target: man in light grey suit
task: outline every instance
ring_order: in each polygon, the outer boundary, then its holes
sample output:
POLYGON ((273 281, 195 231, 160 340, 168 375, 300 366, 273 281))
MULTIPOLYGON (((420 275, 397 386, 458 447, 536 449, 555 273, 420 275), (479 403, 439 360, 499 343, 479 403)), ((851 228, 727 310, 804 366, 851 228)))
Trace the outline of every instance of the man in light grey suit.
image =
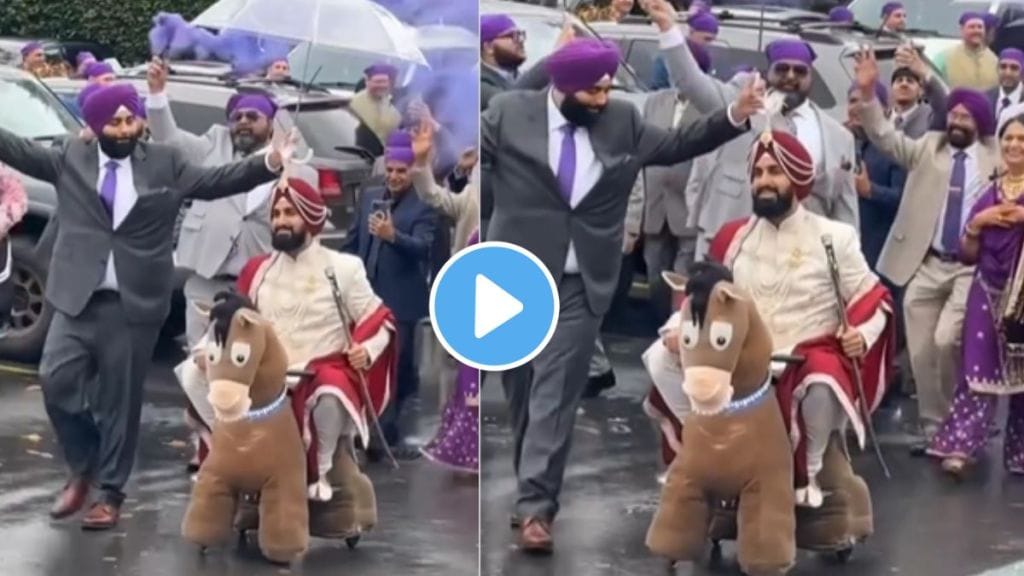
POLYGON ((203 169, 186 161, 180 150, 158 144, 140 142, 142 105, 133 86, 114 84, 94 92, 86 101, 82 113, 97 140, 73 139, 53 150, 0 129, 0 160, 21 172, 56 186, 59 225, 45 296, 55 309, 40 367, 45 405, 73 476, 51 509, 51 517, 64 518, 82 509, 93 482, 102 492, 82 521, 85 529, 108 529, 117 525, 124 487, 132 469, 139 432, 143 385, 160 328, 169 313, 173 271, 172 232, 181 204, 188 198, 211 200, 239 193, 271 180, 292 148, 289 144, 265 156, 215 169, 203 169))
POLYGON ((622 248, 624 218, 630 192, 640 170, 647 165, 672 165, 709 151, 744 132, 749 117, 762 105, 751 83, 731 107, 671 131, 644 122, 634 104, 607 99, 620 57, 615 45, 591 38, 569 42, 550 57, 546 64, 553 86, 550 90, 506 92, 495 97, 483 117, 481 135, 483 185, 491 191, 495 205, 487 239, 517 244, 534 253, 550 271, 559 290, 560 308, 556 330, 548 345, 531 363, 502 375, 515 435, 514 467, 520 483, 516 514, 522 521, 519 543, 524 551, 549 552, 553 546, 550 525, 558 511, 558 502, 579 400, 587 381, 587 370, 600 322, 609 307, 619 279, 621 258, 615 257, 622 248))
POLYGON ((948 415, 960 367, 960 347, 967 295, 974 268, 963 265, 958 258, 959 241, 972 206, 990 184, 990 178, 999 163, 999 148, 994 136, 995 121, 990 103, 982 93, 962 88, 951 91, 947 103, 947 129, 929 131, 919 139, 912 139, 901 133, 887 120, 871 88, 878 78, 878 67, 871 53, 860 55, 856 79, 865 104, 860 114, 866 135, 875 146, 905 168, 908 174, 902 198, 889 235, 879 258, 877 270, 898 287, 905 287, 903 304, 908 352, 918 395, 918 412, 924 441, 912 447, 912 453, 923 455, 929 439, 948 415))
MULTIPOLYGON (((766 46, 766 54, 771 65, 767 75, 768 89, 785 94, 786 98, 781 125, 772 128, 795 133, 807 147, 815 163, 815 187, 803 205, 813 212, 858 227, 858 201, 851 167, 855 158, 854 138, 847 129, 808 99, 812 81, 812 64, 815 56, 809 45, 800 40, 782 39, 766 46)), ((689 192, 700 212, 691 216, 699 228, 698 259, 705 254, 710 241, 724 223, 753 214, 746 167, 755 132, 760 133, 766 127, 755 125, 751 133, 722 147, 713 158, 697 163, 689 185, 698 188, 689 192)), ((674 57, 665 59, 674 85, 701 113, 707 113, 728 103, 753 74, 740 72, 726 84, 702 72, 690 51, 685 49, 673 51, 674 57)), ((652 0, 646 6, 660 30, 662 47, 685 46, 684 37, 678 26, 677 13, 666 0, 652 0)))

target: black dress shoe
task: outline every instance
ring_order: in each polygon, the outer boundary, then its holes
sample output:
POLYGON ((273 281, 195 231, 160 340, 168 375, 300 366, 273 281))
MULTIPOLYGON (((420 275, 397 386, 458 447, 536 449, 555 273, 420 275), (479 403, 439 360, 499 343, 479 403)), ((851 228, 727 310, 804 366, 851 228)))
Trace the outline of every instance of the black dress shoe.
POLYGON ((586 399, 596 398, 605 390, 613 388, 616 382, 614 371, 609 371, 601 375, 590 377, 586 388, 582 397, 586 399))
POLYGON ((927 455, 927 451, 930 441, 926 440, 921 440, 923 441, 916 442, 910 446, 909 452, 912 457, 923 457, 927 455))

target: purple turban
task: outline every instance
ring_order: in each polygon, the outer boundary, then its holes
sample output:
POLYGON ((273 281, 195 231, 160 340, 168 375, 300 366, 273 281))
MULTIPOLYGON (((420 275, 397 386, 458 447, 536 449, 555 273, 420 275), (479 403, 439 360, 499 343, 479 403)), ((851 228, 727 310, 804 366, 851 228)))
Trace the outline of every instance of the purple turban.
POLYGON ((94 62, 86 67, 84 71, 85 78, 90 79, 109 74, 114 74, 114 71, 111 65, 105 62, 94 62))
POLYGON ((719 24, 717 18, 709 12, 699 12, 688 19, 688 24, 691 30, 701 32, 717 35, 719 31, 719 24))
MULTIPOLYGON (((887 108, 889 104, 889 96, 887 87, 882 82, 879 81, 875 83, 874 91, 876 98, 882 106, 883 108, 887 108)), ((849 90, 847 94, 859 93, 860 89, 855 83, 849 90)))
POLYGON ((415 159, 414 153, 411 147, 387 147, 385 153, 385 162, 398 162, 408 165, 412 165, 415 159))
POLYGON ((904 9, 904 5, 900 2, 888 2, 883 5, 881 11, 881 17, 884 19, 888 18, 892 13, 900 9, 904 9))
POLYGON ((1006 48, 999 53, 999 61, 1008 61, 1017 63, 1024 70, 1024 51, 1016 48, 1006 48))
POLYGON ((396 67, 392 65, 384 63, 377 63, 379 64, 374 64, 368 67, 364 70, 364 75, 368 78, 370 78, 381 75, 387 75, 393 82, 399 73, 396 67))
POLYGON ((89 62, 93 62, 97 61, 96 57, 90 52, 86 51, 82 51, 77 54, 76 59, 76 64, 78 68, 85 64, 89 62))
POLYGON ((395 148, 411 148, 412 144, 412 137, 409 132, 401 130, 395 130, 387 138, 385 146, 386 149, 395 148))
POLYGON ((979 137, 991 137, 995 132, 995 119, 992 105, 984 94, 975 90, 961 87, 953 90, 949 93, 947 104, 947 113, 961 104, 973 118, 977 126, 979 137))
POLYGON ((1000 17, 996 14, 995 14, 989 12, 982 15, 982 19, 985 25, 987 31, 991 31, 996 29, 1000 21, 1000 17))
POLYGON ((94 134, 100 135, 103 129, 115 116, 118 110, 123 107, 139 118, 143 117, 143 108, 140 97, 136 89, 131 84, 111 84, 105 86, 101 86, 84 99, 81 112, 87 124, 94 134))
POLYGON ((21 49, 21 54, 23 58, 27 57, 35 51, 44 49, 42 43, 37 41, 33 41, 25 45, 21 49))
POLYGON ((485 43, 492 42, 503 35, 518 29, 518 27, 514 20, 505 14, 489 14, 480 16, 480 37, 481 43, 485 43))
POLYGON ((593 38, 579 38, 571 41, 552 54, 546 62, 546 68, 556 89, 565 94, 570 94, 592 88, 604 78, 614 76, 619 66, 620 53, 618 47, 613 43, 593 38))
POLYGON ((103 85, 94 83, 95 84, 89 84, 83 88, 80 92, 77 97, 77 103, 80 111, 84 107, 84 103, 89 97, 92 94, 103 87, 103 85))
POLYGON ((816 54, 809 44, 801 40, 779 39, 768 44, 765 49, 765 53, 770 63, 774 63, 787 60, 801 62, 809 65, 816 60, 816 54))
POLYGON ((711 56, 705 46, 697 42, 687 39, 686 41, 690 51, 701 71, 707 74, 711 72, 712 66, 711 56))
POLYGON ((985 21, 985 17, 982 13, 971 11, 969 11, 962 14, 959 20, 959 25, 962 26, 973 20, 980 20, 984 25, 985 21))
POLYGON ((829 13, 829 21, 836 23, 852 23, 855 19, 854 14, 849 9, 844 6, 839 6, 832 9, 829 13))
POLYGON ((229 119, 232 117, 237 110, 254 110, 262 114, 269 119, 273 119, 277 111, 277 107, 273 100, 267 95, 259 93, 237 93, 230 98, 226 106, 226 113, 229 119))

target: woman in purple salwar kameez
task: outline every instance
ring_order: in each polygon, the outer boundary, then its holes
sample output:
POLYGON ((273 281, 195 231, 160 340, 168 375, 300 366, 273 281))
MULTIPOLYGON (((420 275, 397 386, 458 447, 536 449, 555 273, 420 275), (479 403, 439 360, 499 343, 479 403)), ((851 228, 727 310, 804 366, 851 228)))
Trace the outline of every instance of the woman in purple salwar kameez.
MULTIPOLYGON (((463 473, 477 474, 479 470, 479 370, 463 364, 459 362, 455 389, 443 412, 441 424, 434 438, 420 450, 428 459, 463 473)), ((468 239, 467 246, 475 244, 479 241, 479 232, 474 232, 468 239)))
POLYGON ((976 270, 967 300, 962 339, 962 370, 950 413, 929 447, 928 454, 942 459, 943 470, 956 476, 960 476, 985 448, 1000 396, 1009 396, 1010 405, 1005 430, 1003 461, 1007 472, 1024 476, 1024 371, 1019 347, 1008 341, 1003 302, 1004 293, 1017 273, 1024 239, 1024 115, 1005 120, 998 133, 1005 173, 977 202, 970 212, 961 246, 961 260, 967 264, 976 264, 976 270))

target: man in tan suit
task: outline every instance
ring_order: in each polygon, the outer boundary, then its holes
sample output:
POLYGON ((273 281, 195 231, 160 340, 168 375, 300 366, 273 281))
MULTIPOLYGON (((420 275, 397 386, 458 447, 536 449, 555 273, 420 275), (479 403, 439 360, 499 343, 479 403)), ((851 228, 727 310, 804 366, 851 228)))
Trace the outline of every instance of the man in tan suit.
MULTIPOLYGON (((959 368, 961 334, 967 294, 973 269, 960 263, 957 254, 965 220, 974 202, 988 186, 999 159, 999 150, 993 137, 995 124, 990 104, 982 93, 962 88, 951 91, 947 103, 947 127, 945 131, 931 130, 916 141, 901 133, 886 119, 874 93, 879 71, 873 53, 863 53, 857 65, 856 80, 865 104, 861 116, 866 133, 873 144, 908 170, 908 176, 896 218, 876 268, 897 286, 905 287, 904 308, 911 365, 917 385, 919 418, 924 436, 929 438, 947 416, 959 368)), ((919 444, 913 448, 915 453, 923 453, 919 444)))
POLYGON ((387 64, 377 64, 367 68, 364 72, 366 83, 366 87, 352 98, 349 107, 377 137, 382 143, 387 140, 388 136, 400 126, 402 119, 401 113, 395 107, 392 102, 393 90, 398 74, 397 68, 387 64))

